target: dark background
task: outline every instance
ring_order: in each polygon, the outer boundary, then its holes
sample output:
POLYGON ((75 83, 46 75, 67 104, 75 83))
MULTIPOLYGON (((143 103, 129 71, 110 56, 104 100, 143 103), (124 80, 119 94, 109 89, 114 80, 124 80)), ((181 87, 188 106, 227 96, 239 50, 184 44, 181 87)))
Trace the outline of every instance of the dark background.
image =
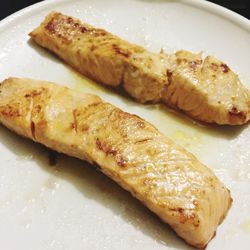
MULTIPOLYGON (((23 8, 39 1, 35 0, 9 0, 5 1, 2 1, 0 8, 0 20, 9 15, 23 8)), ((227 0, 229 1, 223 0, 213 0, 209 2, 213 2, 223 6, 232 10, 250 19, 250 7, 249 0, 227 0)))

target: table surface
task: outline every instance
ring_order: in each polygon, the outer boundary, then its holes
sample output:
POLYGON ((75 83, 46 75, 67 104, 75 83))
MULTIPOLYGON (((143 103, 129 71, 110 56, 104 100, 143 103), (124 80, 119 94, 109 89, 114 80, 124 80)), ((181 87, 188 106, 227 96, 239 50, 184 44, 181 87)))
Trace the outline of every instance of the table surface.
MULTIPOLYGON (((213 2, 223 6, 232 10, 244 16, 249 19, 250 19, 250 1, 246 0, 229 0, 231 1, 225 0, 214 0, 210 1, 213 2)), ((0 20, 17 11, 23 8, 35 3, 40 2, 41 1, 33 0, 8 0, 8 4, 6 5, 1 4, 0 13, 0 20)))

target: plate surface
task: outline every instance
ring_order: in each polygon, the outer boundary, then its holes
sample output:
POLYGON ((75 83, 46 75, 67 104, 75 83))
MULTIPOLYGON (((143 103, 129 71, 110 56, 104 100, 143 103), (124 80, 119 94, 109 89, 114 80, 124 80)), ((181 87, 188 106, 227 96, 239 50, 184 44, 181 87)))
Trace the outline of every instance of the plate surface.
MULTIPOLYGON (((250 21, 223 8, 204 1, 125 0, 121 1, 109 0, 105 1, 91 0, 50 0, 35 5, 18 12, 4 20, 0 24, 0 80, 10 76, 27 77, 53 81, 81 91, 94 93, 128 112, 137 114, 154 124, 166 135, 193 153, 204 163, 208 165, 231 190, 234 202, 224 222, 219 226, 216 237, 212 240, 207 249, 248 249, 250 242, 250 130, 248 125, 235 128, 198 125, 183 115, 175 113, 159 105, 144 106, 104 88, 76 73, 52 55, 29 41, 28 33, 39 24, 50 11, 55 10, 74 16, 95 26, 104 28, 130 41, 144 46, 153 51, 158 51, 162 48, 169 52, 184 48, 195 52, 202 51, 206 54, 214 55, 229 64, 239 75, 241 79, 250 88, 249 66, 250 62, 250 21)), ((57 250, 104 249, 191 249, 165 225, 137 201, 106 177, 84 162, 61 155, 59 155, 56 166, 49 166, 48 152, 44 147, 22 138, 0 126, 0 243, 1 249, 15 250, 20 249, 53 249, 57 250)))

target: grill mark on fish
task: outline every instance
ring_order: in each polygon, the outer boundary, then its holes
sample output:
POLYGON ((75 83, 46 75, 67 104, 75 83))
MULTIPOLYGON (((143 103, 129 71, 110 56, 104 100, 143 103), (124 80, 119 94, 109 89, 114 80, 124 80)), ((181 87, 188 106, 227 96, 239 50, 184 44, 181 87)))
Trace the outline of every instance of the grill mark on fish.
POLYGON ((131 56, 131 52, 129 50, 125 50, 121 48, 116 44, 114 44, 112 45, 114 52, 115 50, 115 54, 116 53, 123 56, 127 58, 131 56))
POLYGON ((243 121, 245 121, 247 118, 247 113, 242 111, 239 111, 236 106, 234 106, 230 109, 229 114, 229 116, 233 118, 237 117, 241 119, 243 121))
POLYGON ((103 142, 102 143, 98 137, 96 140, 96 147, 100 150, 104 152, 105 154, 115 156, 117 154, 117 150, 116 150, 107 144, 103 142))
POLYGON ((228 73, 230 69, 229 68, 227 65, 222 63, 220 66, 221 66, 223 73, 228 73))

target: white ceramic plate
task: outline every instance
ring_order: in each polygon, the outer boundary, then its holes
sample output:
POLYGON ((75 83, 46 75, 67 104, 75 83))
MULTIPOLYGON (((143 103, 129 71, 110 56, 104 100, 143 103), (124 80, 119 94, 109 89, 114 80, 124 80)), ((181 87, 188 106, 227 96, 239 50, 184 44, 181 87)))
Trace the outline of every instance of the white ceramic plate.
MULTIPOLYGON (((160 106, 144 106, 120 96, 80 76, 49 53, 29 41, 28 33, 39 24, 48 12, 55 10, 77 17, 89 23, 106 29, 128 40, 142 45, 154 51, 159 51, 162 47, 171 52, 183 48, 196 52, 201 51, 214 55, 228 63, 239 74, 241 79, 250 87, 249 67, 250 63, 250 21, 225 9, 204 1, 167 1, 131 0, 121 1, 109 0, 105 1, 91 0, 53 0, 42 2, 18 12, 4 20, 0 24, 0 80, 9 76, 28 77, 57 82, 79 90, 93 93, 131 113, 135 113, 154 124, 165 134, 192 152, 203 162, 208 165, 231 190, 234 202, 227 217, 218 229, 216 237, 212 240, 207 249, 249 249, 250 237, 250 126, 234 127, 199 126, 182 115, 173 113, 160 106)), ((48 151, 43 147, 20 137, 0 126, 0 248, 8 250, 24 249, 28 250, 53 249, 57 250, 102 249, 191 249, 164 224, 127 193, 106 177, 85 163, 60 154, 56 168, 48 165, 48 151)))

